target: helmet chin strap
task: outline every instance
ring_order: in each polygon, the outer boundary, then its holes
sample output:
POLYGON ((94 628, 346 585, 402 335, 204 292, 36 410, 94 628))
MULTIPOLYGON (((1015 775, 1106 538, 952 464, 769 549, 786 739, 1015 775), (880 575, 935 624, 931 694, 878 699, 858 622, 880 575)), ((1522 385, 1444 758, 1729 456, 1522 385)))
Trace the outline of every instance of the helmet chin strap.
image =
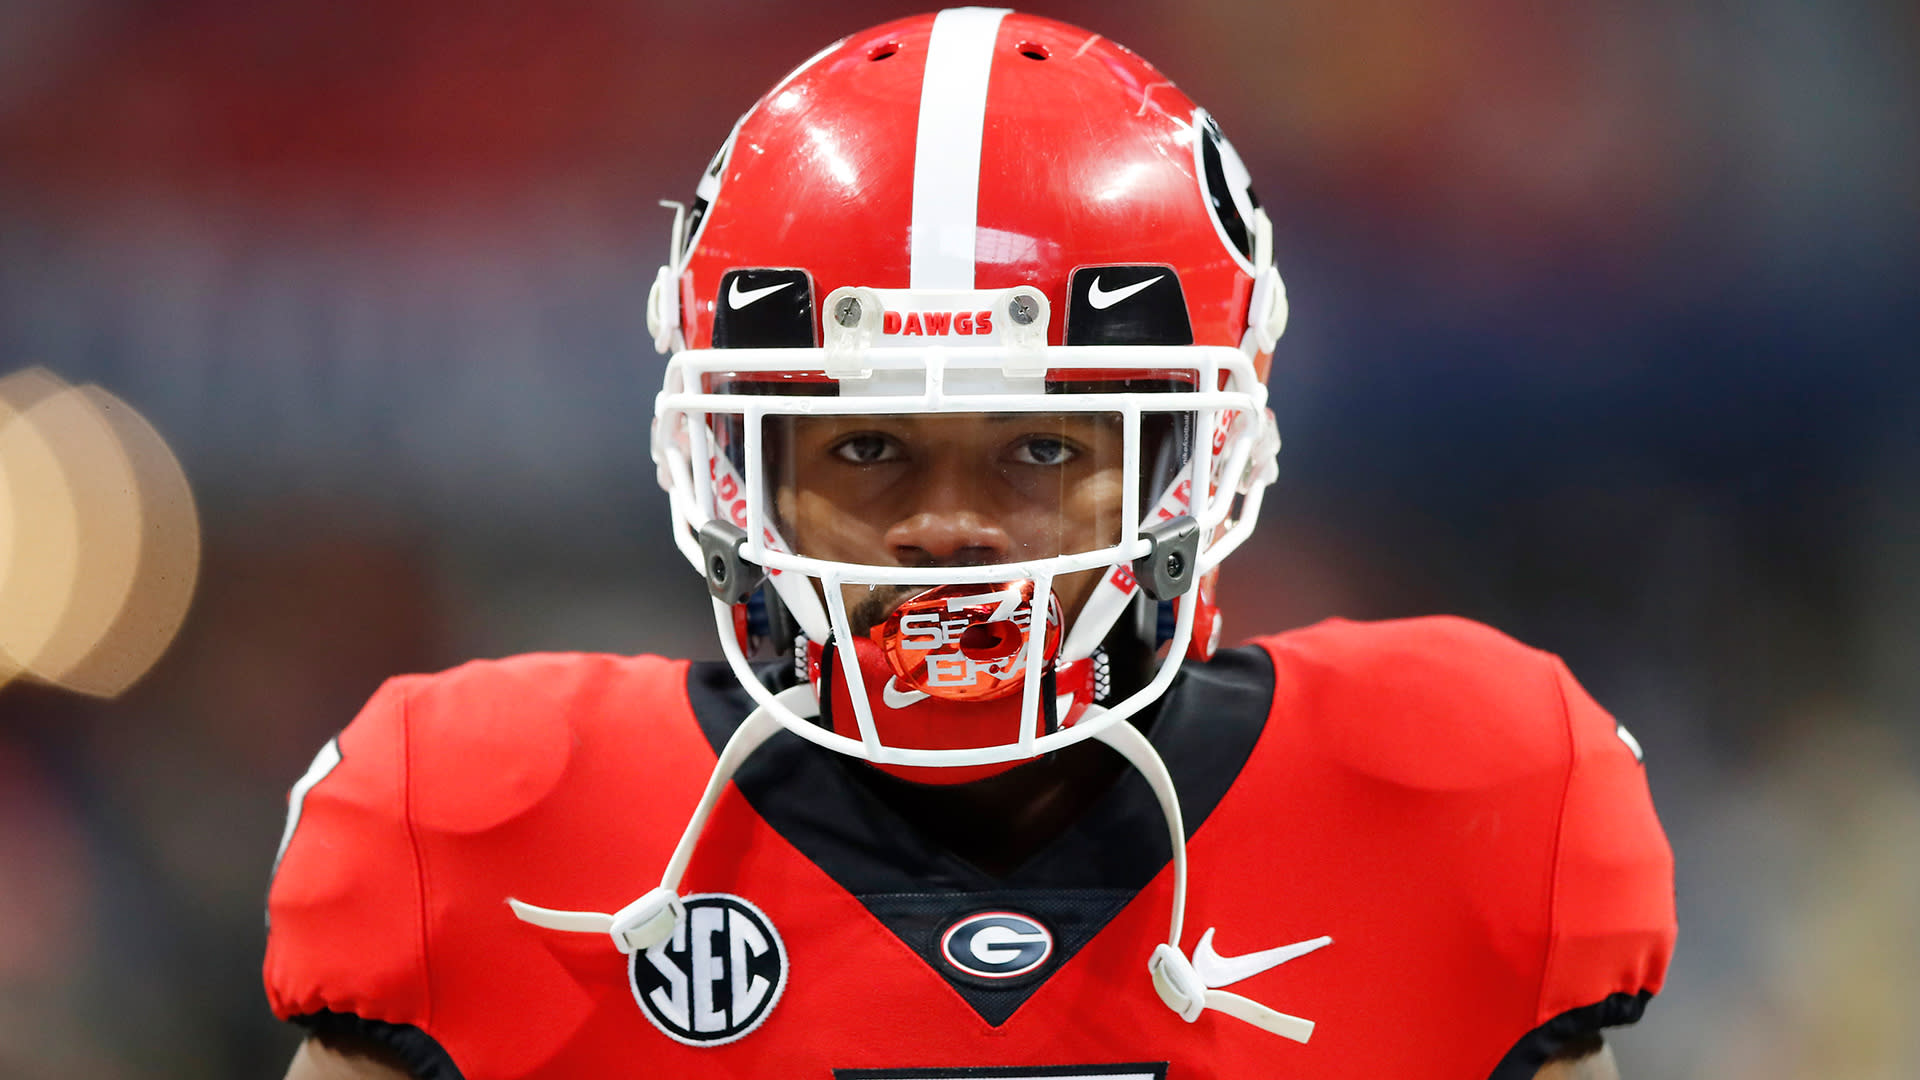
MULTIPOLYGON (((1167 941, 1154 949, 1147 966, 1155 991, 1164 1004, 1191 1024, 1210 1008, 1291 1040, 1306 1043, 1314 1030, 1314 1022, 1279 1012, 1244 997, 1207 986, 1180 948, 1187 891, 1187 865, 1184 828, 1174 783, 1164 763, 1145 736, 1129 722, 1116 722, 1093 736, 1121 754, 1147 780, 1168 825, 1174 874, 1171 916, 1167 941)), ((705 788, 656 887, 614 913, 549 909, 511 898, 507 902, 517 918, 532 925, 563 932, 608 934, 623 955, 644 951, 666 941, 686 912, 678 890, 694 849, 722 792, 744 761, 783 726, 767 709, 757 707, 734 732, 719 756, 705 788)), ((803 684, 777 694, 773 700, 802 716, 818 715, 818 704, 811 686, 803 684)))

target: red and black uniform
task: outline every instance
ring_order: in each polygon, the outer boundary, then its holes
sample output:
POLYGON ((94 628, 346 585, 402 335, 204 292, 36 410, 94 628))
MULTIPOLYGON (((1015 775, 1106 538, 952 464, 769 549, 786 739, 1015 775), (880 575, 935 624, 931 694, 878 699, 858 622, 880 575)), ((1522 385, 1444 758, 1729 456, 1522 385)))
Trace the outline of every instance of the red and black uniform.
POLYGON ((1165 933, 1171 888, 1165 824, 1143 779, 1128 771, 1076 825, 1005 877, 988 876, 900 820, 855 772, 866 767, 782 732, 748 760, 707 825, 682 884, 690 912, 671 942, 628 958, 605 935, 560 933, 516 920, 507 898, 554 908, 615 911, 656 884, 724 741, 751 706, 724 668, 644 657, 535 655, 388 682, 296 792, 295 821, 272 887, 265 981, 275 1013, 319 1032, 352 1030, 394 1045, 421 1076, 585 1078, 644 1075, 918 1076, 1445 1077, 1529 1076, 1566 1039, 1636 1018, 1663 980, 1675 933, 1671 857, 1631 741, 1556 660, 1466 620, 1445 618, 1365 625, 1337 621, 1259 641, 1183 672, 1147 729, 1181 794, 1191 870, 1183 949, 1214 928, 1213 949, 1230 959, 1326 934, 1333 943, 1235 980, 1232 991, 1319 1025, 1303 1046, 1211 1010, 1189 1025, 1154 995, 1146 959, 1165 933))

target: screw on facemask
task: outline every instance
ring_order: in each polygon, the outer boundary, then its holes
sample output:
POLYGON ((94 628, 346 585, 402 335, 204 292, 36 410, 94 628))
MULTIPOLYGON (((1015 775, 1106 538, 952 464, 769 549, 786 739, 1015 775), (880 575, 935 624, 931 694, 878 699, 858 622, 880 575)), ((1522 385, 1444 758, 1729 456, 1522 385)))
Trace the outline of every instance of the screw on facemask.
POLYGON ((856 296, 844 296, 835 304, 834 319, 839 326, 847 328, 857 327, 860 323, 862 315, 862 305, 860 299, 856 296))

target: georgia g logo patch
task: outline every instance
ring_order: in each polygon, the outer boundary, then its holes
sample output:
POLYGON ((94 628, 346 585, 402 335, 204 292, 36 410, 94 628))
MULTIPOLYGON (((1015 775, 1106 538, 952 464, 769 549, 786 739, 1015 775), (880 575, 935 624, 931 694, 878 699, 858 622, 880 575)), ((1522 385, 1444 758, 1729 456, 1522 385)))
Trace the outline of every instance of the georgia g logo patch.
POLYGON ((684 897, 686 913, 668 940, 630 957, 630 985, 635 998, 645 1016, 668 1037, 691 1046, 716 1046, 734 1041, 753 1031, 770 1013, 783 991, 788 968, 783 944, 770 919, 751 902, 733 894, 709 893, 684 897))
POLYGON ((1046 927, 1031 917, 1008 911, 986 911, 967 916, 957 921, 944 932, 940 940, 940 951, 945 961, 962 972, 983 979, 1010 979, 1031 973, 1045 963, 1053 951, 1053 936, 1046 927))

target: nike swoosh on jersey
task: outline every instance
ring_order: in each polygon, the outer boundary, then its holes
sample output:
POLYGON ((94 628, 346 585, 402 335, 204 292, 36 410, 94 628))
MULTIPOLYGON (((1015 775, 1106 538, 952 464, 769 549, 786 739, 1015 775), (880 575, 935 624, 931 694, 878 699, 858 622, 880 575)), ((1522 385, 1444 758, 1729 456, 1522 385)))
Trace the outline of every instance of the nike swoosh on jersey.
POLYGON ((1217 989, 1248 978, 1331 944, 1333 938, 1325 936, 1232 957, 1223 957, 1214 950, 1213 941, 1215 929, 1210 927, 1204 933, 1195 948, 1192 961, 1195 972, 1208 988, 1217 989))
POLYGON ((740 279, 736 277, 730 287, 728 301, 731 309, 740 310, 773 293, 795 284, 795 282, 790 280, 759 288, 744 290, 740 289, 740 279))
POLYGON ((1088 291, 1088 301, 1095 310, 1103 310, 1121 302, 1163 279, 1166 275, 1162 274, 1149 279, 1108 291, 1102 289, 1101 280, 1098 276, 1090 283, 1088 291))
POLYGON ((882 698, 887 707, 893 709, 902 709, 930 697, 928 692, 898 689, 896 679, 890 678, 882 688, 882 698))

